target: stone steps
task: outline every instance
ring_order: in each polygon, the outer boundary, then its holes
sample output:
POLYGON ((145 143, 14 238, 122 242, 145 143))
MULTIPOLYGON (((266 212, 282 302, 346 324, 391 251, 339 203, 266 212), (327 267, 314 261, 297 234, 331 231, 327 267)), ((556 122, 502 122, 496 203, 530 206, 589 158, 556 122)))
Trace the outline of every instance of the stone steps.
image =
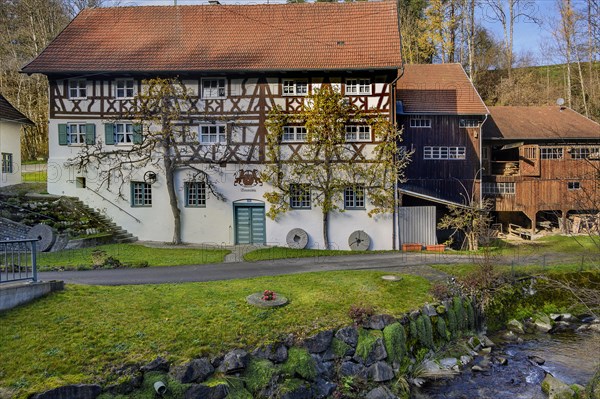
POLYGON ((138 241, 138 237, 135 236, 127 231, 117 224, 110 218, 105 215, 101 214, 97 211, 81 201, 79 198, 69 197, 77 206, 89 213, 93 214, 96 219, 101 224, 108 230, 112 233, 114 242, 119 243, 130 243, 138 241))

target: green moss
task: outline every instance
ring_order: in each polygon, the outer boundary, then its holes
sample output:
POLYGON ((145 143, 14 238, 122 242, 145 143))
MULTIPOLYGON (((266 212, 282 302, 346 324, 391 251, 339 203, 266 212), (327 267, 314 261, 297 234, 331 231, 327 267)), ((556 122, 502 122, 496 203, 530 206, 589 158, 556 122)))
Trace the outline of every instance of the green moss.
POLYGON ((433 340, 433 334, 431 320, 429 316, 425 315, 420 315, 417 319, 416 323, 419 342, 424 346, 433 350, 435 347, 433 340))
POLYGON ((255 394, 266 388, 272 377, 279 371, 279 367, 275 366, 271 361, 265 359, 251 358, 251 359, 242 377, 249 391, 255 394))
POLYGON ((446 312, 446 307, 442 305, 440 305, 436 307, 436 312, 441 315, 445 314, 446 312))
POLYGON ((279 386, 278 397, 280 397, 287 393, 292 392, 304 385, 306 385, 306 382, 302 380, 294 378, 290 378, 292 379, 285 379, 279 386))
POLYGON ((470 299, 466 298, 463 302, 464 311, 465 311, 466 324, 465 329, 469 330, 470 331, 475 331, 476 327, 475 313, 472 301, 470 299))
POLYGON ((282 366, 282 372, 293 377, 296 375, 308 380, 313 380, 316 376, 316 363, 309 353, 306 349, 293 347, 288 352, 288 359, 282 366))
POLYGON ((448 341, 451 339, 451 335, 447 328, 445 320, 443 317, 439 317, 436 323, 436 327, 437 333, 439 337, 442 341, 448 341))
POLYGON ((386 326, 383 331, 384 342, 387 354, 388 354, 388 361, 393 362, 401 363, 406 354, 406 334, 403 326, 399 323, 393 323, 393 324, 386 326))
POLYGON ((410 320, 409 326, 410 332, 410 337, 414 339, 418 339, 418 333, 416 323, 414 320, 410 320))
POLYGON ((145 374, 144 375, 144 379, 140 389, 126 395, 112 395, 107 393, 100 395, 98 399, 142 399, 153 398, 157 396, 154 389, 154 382, 162 381, 167 386, 167 392, 161 397, 168 399, 176 399, 183 398, 190 384, 182 384, 172 378, 166 374, 158 372, 150 372, 145 374))
POLYGON ((448 327, 451 334, 451 337, 456 338, 458 335, 458 325, 456 313, 452 307, 450 307, 447 312, 448 318, 448 327))
POLYGON ((337 338, 334 337, 332 341, 332 345, 331 345, 333 352, 337 357, 341 358, 345 356, 347 352, 351 350, 353 348, 352 347, 341 340, 337 338))
POLYGON ((366 360, 368 355, 372 350, 377 340, 383 337, 383 332, 376 330, 366 330, 361 328, 359 331, 359 336, 356 351, 356 355, 360 357, 361 359, 366 360))
POLYGON ((452 306, 456 317, 457 329, 460 332, 465 331, 467 322, 462 299, 459 297, 454 297, 453 300, 452 306))

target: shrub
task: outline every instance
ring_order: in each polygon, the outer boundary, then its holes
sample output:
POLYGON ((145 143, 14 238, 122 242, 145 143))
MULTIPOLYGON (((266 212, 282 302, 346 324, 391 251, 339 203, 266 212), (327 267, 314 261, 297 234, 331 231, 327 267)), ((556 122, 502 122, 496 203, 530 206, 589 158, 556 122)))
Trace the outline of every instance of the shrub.
POLYGON ((313 380, 316 376, 316 363, 306 349, 293 347, 288 350, 288 359, 282 366, 282 371, 292 377, 296 374, 301 377, 308 380, 313 380))
POLYGON ((435 348, 433 341, 431 320, 430 320, 429 316, 425 315, 420 315, 417 319, 416 323, 418 338, 419 342, 424 346, 431 349, 435 348))
POLYGON ((431 286, 430 290, 430 294, 437 299, 437 300, 442 301, 450 297, 451 293, 450 289, 448 285, 444 283, 437 282, 431 286))
POLYGON ((471 300, 466 298, 463 302, 463 306, 465 311, 466 321, 467 319, 466 327, 468 330, 473 331, 476 329, 476 325, 475 314, 473 304, 471 300))
POLYGON ((395 362, 400 364, 406 353, 406 334, 403 326, 399 323, 393 323, 393 324, 386 326, 383 331, 384 342, 387 354, 388 354, 388 361, 395 362))
POLYGON ((444 341, 449 341, 451 337, 450 333, 447 329, 445 320, 443 317, 439 317, 436 324, 437 332, 440 338, 444 341))
POLYGON ((350 308, 348 313, 349 317, 353 320, 356 325, 361 325, 370 317, 375 314, 373 306, 367 305, 359 305, 353 304, 350 308))
POLYGON ((418 335, 416 323, 414 320, 410 320, 409 329, 410 327, 410 334, 411 338, 416 339, 418 339, 418 335))
POLYGON ((448 326, 452 337, 457 337, 458 335, 458 328, 457 317, 453 307, 449 307, 447 311, 448 317, 448 326))
POLYGON ((465 319, 465 314, 461 298, 457 296, 453 298, 453 306, 452 306, 456 317, 457 329, 459 331, 464 331, 466 326, 465 319))

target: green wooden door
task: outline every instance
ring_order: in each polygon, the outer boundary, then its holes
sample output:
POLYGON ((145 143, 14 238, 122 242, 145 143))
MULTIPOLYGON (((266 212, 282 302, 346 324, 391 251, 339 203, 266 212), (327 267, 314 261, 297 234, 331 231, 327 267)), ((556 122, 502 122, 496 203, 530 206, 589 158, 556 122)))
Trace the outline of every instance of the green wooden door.
POLYGON ((237 244, 265 244, 266 240, 265 227, 265 210, 264 205, 242 206, 235 206, 236 245, 237 244))

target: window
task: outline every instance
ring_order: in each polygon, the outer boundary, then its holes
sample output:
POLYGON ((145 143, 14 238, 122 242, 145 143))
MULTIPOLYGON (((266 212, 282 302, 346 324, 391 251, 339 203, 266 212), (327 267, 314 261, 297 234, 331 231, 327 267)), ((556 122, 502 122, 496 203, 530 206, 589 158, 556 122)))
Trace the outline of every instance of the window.
POLYGON ((135 96, 134 83, 134 79, 117 79, 115 82, 115 98, 120 99, 131 99, 135 96))
POLYGON ((305 142, 307 139, 307 132, 305 127, 301 126, 284 126, 282 138, 282 142, 305 142))
POLYGON ((223 78, 219 78, 215 79, 202 79, 202 99, 217 99, 226 97, 226 80, 223 78))
POLYGON ((11 153, 2 153, 2 173, 13 173, 13 154, 11 153))
POLYGON ((486 161, 490 159, 490 148, 488 147, 482 147, 482 160, 484 160, 486 161))
POLYGON ((206 207, 206 186, 205 182, 185 182, 185 207, 206 207))
POLYGON ((290 207, 294 209, 311 209, 311 199, 310 186, 307 184, 291 184, 290 187, 290 207))
POLYGON ((345 188, 344 193, 344 209, 365 209, 365 190, 363 186, 355 186, 353 187, 349 187, 345 188))
POLYGON ((308 85, 307 81, 289 80, 284 80, 282 86, 284 96, 304 96, 308 94, 308 85))
POLYGON ((456 147, 434 146, 426 146, 424 148, 423 159, 428 160, 446 159, 455 160, 462 160, 466 159, 466 147, 456 147))
POLYGON ((86 144, 86 133, 87 131, 86 124, 82 123, 72 123, 67 125, 67 141, 69 145, 78 144, 86 144))
POLYGON ((87 81, 84 79, 73 79, 68 81, 68 87, 69 99, 73 100, 74 99, 87 99, 87 81))
POLYGON ((482 187, 483 191, 483 194, 490 195, 515 195, 515 182, 484 182, 482 187))
POLYGON ((475 119, 460 119, 459 123, 459 127, 462 128, 475 128, 479 127, 479 120, 475 119))
POLYGON ((576 181, 572 182, 568 182, 568 190, 571 191, 580 190, 581 188, 580 182, 576 181))
POLYGON ((540 150, 540 155, 541 159, 563 159, 563 148, 561 147, 541 147, 540 150))
POLYGON ((226 143, 226 125, 203 125, 199 127, 199 140, 201 144, 209 144, 226 143))
POLYGON ((598 159, 600 156, 600 147, 575 147, 570 149, 570 153, 571 159, 598 159))
POLYGON ((134 143, 134 131, 132 123, 115 123, 115 137, 114 144, 130 144, 134 143))
POLYGON ((362 125, 354 125, 352 126, 346 126, 346 132, 345 137, 346 141, 351 142, 367 141, 371 141, 371 130, 370 126, 362 125))
POLYGON ((410 119, 410 127, 413 128, 431 128, 431 119, 419 117, 414 117, 410 119))
POLYGON ((75 180, 76 188, 86 188, 86 177, 76 177, 76 182, 75 180))
POLYGON ((143 207, 152 206, 152 198, 151 185, 147 183, 143 182, 132 182, 131 185, 132 196, 131 197, 131 207, 143 207))
POLYGON ((346 79, 346 95, 371 95, 371 88, 370 79, 346 79))

